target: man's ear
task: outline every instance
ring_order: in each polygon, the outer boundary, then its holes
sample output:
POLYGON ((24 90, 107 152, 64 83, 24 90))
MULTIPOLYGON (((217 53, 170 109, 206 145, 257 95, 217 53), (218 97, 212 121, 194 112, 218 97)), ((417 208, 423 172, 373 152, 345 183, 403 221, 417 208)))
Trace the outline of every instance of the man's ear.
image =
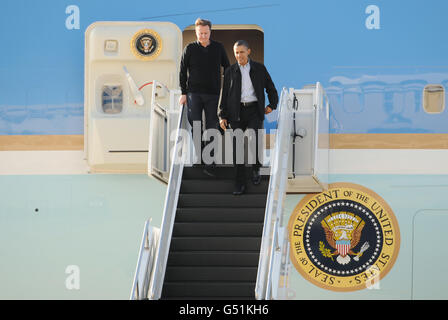
POLYGON ((251 49, 249 47, 248 51, 248 55, 252 54, 251 53, 251 49))

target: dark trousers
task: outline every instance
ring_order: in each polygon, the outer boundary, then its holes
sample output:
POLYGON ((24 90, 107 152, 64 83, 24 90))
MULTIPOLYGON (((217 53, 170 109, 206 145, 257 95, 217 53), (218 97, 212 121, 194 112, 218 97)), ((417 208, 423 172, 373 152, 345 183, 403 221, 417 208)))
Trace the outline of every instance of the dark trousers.
MULTIPOLYGON (((240 116, 240 121, 230 121, 230 128, 234 130, 239 129, 244 131, 247 129, 255 129, 255 140, 250 143, 255 143, 256 162, 252 166, 252 170, 258 170, 261 166, 260 160, 258 156, 259 151, 258 150, 258 129, 263 129, 263 120, 260 120, 258 115, 256 106, 249 107, 241 107, 240 116)), ((238 164, 236 161, 236 143, 238 142, 234 142, 233 149, 233 158, 235 170, 235 184, 245 184, 246 180, 246 171, 245 164, 238 164)))
POLYGON ((202 116, 203 110, 205 114, 205 129, 209 129, 212 128, 217 129, 219 120, 218 122, 217 110, 219 99, 219 95, 208 94, 194 93, 187 93, 187 105, 188 109, 187 116, 189 122, 193 129, 193 121, 201 121, 201 146, 196 148, 196 152, 202 152, 202 148, 208 143, 202 143, 203 126, 202 116))

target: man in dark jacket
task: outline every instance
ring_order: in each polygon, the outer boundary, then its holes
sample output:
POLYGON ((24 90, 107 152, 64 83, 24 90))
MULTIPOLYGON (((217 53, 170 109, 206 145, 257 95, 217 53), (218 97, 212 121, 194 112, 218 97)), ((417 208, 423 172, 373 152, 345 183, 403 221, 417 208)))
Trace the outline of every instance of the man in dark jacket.
POLYGON ((211 31, 211 22, 207 20, 198 18, 195 23, 195 29, 197 41, 191 43, 186 46, 181 57, 180 72, 180 85, 182 94, 178 102, 182 105, 187 105, 188 109, 187 113, 189 122, 194 129, 194 121, 200 121, 202 130, 202 112, 205 111, 205 125, 206 129, 217 129, 218 122, 217 111, 221 86, 221 67, 226 68, 230 65, 226 52, 222 44, 216 41, 210 39, 211 31))
MULTIPOLYGON (((253 129, 256 131, 263 128, 264 115, 277 108, 278 100, 278 94, 274 84, 265 66, 248 58, 251 52, 249 45, 245 40, 239 40, 235 44, 233 49, 237 62, 225 70, 223 89, 219 114, 220 122, 220 127, 225 131, 228 124, 232 130, 240 129, 244 131, 247 129, 253 129), (268 96, 269 104, 265 108, 265 90, 268 96)), ((245 193, 245 182, 246 180, 244 164, 239 164, 233 163, 236 167, 235 180, 235 188, 234 195, 239 195, 245 193)), ((258 152, 256 152, 257 156, 256 162, 252 167, 252 183, 259 184, 261 180, 260 171, 261 165, 258 158, 258 152)), ((234 147, 234 160, 236 151, 234 147)), ((258 147, 258 141, 255 142, 258 147)))

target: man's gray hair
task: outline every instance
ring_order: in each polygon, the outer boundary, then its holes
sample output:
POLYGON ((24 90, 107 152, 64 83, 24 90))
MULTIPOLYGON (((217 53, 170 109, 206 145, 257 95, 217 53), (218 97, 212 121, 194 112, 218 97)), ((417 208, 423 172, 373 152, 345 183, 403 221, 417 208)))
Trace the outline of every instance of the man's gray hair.
POLYGON ((239 46, 244 46, 248 49, 250 49, 249 43, 245 40, 239 40, 235 42, 234 47, 239 46))

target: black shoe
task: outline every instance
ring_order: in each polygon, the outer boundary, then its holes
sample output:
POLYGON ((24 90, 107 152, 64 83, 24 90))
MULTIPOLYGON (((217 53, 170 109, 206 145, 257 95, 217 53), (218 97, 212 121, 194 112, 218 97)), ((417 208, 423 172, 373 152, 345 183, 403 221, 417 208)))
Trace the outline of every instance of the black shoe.
POLYGON ((241 195, 245 193, 245 185, 243 184, 237 184, 235 187, 234 192, 233 190, 233 195, 241 195))
POLYGON ((255 170, 252 170, 252 181, 254 185, 259 185, 261 181, 260 169, 259 168, 255 170))
POLYGON ((211 177, 216 178, 215 167, 215 165, 206 165, 203 170, 203 173, 211 177))

